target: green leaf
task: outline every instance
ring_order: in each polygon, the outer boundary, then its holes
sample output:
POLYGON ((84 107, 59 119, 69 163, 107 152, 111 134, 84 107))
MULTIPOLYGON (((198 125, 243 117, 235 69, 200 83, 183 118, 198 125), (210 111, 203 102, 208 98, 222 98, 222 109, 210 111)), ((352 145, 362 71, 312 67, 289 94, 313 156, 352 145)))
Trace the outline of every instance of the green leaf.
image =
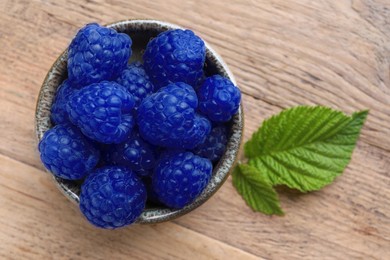
POLYGON ((260 172, 255 168, 245 164, 238 164, 235 168, 232 174, 233 180, 233 184, 246 202, 254 211, 258 211, 270 215, 274 214, 279 215, 283 215, 283 212, 280 206, 279 200, 276 192, 270 184, 264 181, 262 177, 260 172))
POLYGON ((329 108, 319 106, 313 107, 299 106, 285 111, 263 122, 260 128, 245 145, 245 154, 249 160, 248 164, 260 171, 265 181, 273 185, 283 184, 303 192, 317 190, 332 182, 335 178, 341 174, 349 162, 362 126, 369 111, 362 111, 349 116, 329 108))

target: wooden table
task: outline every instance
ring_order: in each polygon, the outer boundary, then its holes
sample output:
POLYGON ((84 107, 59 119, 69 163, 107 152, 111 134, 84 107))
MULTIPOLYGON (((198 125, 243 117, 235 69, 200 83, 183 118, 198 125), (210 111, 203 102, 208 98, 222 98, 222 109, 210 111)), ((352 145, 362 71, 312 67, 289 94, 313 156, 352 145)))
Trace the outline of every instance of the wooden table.
POLYGON ((388 0, 348 0, 326 1, 293 0, 233 1, 192 1, 182 2, 170 0, 159 1, 93 0, 86 1, 72 0, 0 0, 0 9, 0 259, 7 259, 227 259, 390 259, 390 253, 390 38, 390 4, 388 0), (250 137, 264 119, 286 108, 301 104, 317 104, 329 106, 349 113, 368 108, 370 112, 351 162, 344 174, 331 185, 320 191, 303 195, 286 191, 281 193, 282 206, 287 214, 283 217, 270 217, 251 211, 234 189, 230 179, 212 199, 195 211, 172 222, 150 226, 135 226, 115 231, 98 230, 88 224, 73 205, 56 189, 49 175, 45 173, 38 156, 34 134, 34 110, 39 88, 49 68, 56 58, 67 46, 78 28, 89 22, 107 23, 128 18, 150 18, 168 21, 193 29, 207 41, 220 53, 235 75, 242 91, 246 122, 245 139, 250 137))

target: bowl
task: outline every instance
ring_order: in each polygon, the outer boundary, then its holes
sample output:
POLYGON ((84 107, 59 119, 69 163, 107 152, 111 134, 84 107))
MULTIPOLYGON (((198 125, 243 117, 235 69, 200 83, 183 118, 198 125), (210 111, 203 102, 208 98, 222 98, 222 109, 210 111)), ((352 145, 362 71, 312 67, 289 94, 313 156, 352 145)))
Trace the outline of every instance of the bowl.
MULTIPOLYGON (((230 133, 226 149, 218 164, 214 166, 212 178, 205 189, 195 201, 181 209, 172 209, 161 206, 151 205, 148 204, 136 223, 146 224, 150 224, 168 221, 183 215, 193 210, 201 205, 206 201, 221 187, 228 177, 233 168, 238 156, 242 139, 243 127, 243 115, 242 106, 230 122, 230 133)), ((35 123, 36 136, 40 142, 45 132, 53 126, 50 120, 50 110, 54 96, 58 87, 67 76, 67 49, 57 59, 50 69, 41 87, 36 108, 35 123)), ((132 47, 133 53, 130 61, 141 60, 145 48, 149 40, 165 30, 182 28, 174 24, 153 20, 125 20, 106 25, 107 27, 112 28, 119 32, 125 33, 131 36, 133 43, 132 47)), ((206 76, 218 74, 228 78, 236 85, 236 81, 227 66, 216 52, 206 43, 206 59, 205 72, 206 76)), ((80 182, 74 181, 68 181, 51 175, 60 191, 70 200, 75 204, 79 204, 80 182)))

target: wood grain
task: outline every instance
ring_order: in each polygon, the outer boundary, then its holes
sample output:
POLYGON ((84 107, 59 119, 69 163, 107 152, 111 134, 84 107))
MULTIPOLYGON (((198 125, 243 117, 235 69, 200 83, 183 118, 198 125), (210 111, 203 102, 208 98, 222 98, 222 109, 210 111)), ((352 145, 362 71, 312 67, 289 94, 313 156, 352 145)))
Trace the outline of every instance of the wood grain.
POLYGON ((319 1, 302 0, 234 1, 157 1, 93 0, 86 1, 1 0, 0 8, 0 218, 2 233, 0 237, 0 257, 7 259, 83 259, 87 258, 186 259, 385 259, 390 255, 390 90, 390 27, 389 4, 387 0, 319 1), (93 21, 107 23, 128 18, 150 18, 168 21, 193 29, 214 47, 227 63, 235 75, 242 91, 246 122, 245 139, 250 137, 264 119, 286 108, 300 104, 319 104, 349 112, 369 108, 370 113, 351 162, 343 175, 333 184, 318 192, 303 195, 287 190, 280 190, 282 205, 287 214, 283 217, 269 217, 251 211, 233 188, 230 179, 218 193, 199 209, 173 222, 152 226, 136 226, 113 232, 97 230, 89 226, 77 211, 56 189, 40 163, 33 131, 35 104, 40 85, 54 60, 66 48, 77 29, 84 24, 93 21))

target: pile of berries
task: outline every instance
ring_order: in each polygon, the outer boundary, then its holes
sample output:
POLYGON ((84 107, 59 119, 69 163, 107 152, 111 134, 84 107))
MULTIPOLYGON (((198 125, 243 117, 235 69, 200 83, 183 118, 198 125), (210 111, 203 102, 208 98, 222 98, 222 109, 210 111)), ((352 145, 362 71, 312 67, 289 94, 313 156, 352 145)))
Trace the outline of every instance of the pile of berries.
POLYGON ((128 63, 132 53, 132 40, 128 35, 93 23, 80 29, 68 48, 68 77, 59 87, 51 108, 51 117, 54 127, 47 131, 39 144, 41 159, 46 168, 58 177, 69 180, 82 180, 80 198, 80 210, 91 223, 98 227, 114 229, 133 223, 144 210, 147 199, 174 209, 182 208, 194 201, 206 187, 212 175, 213 165, 221 158, 227 144, 229 131, 226 124, 238 110, 241 96, 239 89, 228 79, 217 75, 206 77, 204 71, 206 52, 205 43, 190 30, 169 30, 150 40, 143 55, 143 62, 128 63))

